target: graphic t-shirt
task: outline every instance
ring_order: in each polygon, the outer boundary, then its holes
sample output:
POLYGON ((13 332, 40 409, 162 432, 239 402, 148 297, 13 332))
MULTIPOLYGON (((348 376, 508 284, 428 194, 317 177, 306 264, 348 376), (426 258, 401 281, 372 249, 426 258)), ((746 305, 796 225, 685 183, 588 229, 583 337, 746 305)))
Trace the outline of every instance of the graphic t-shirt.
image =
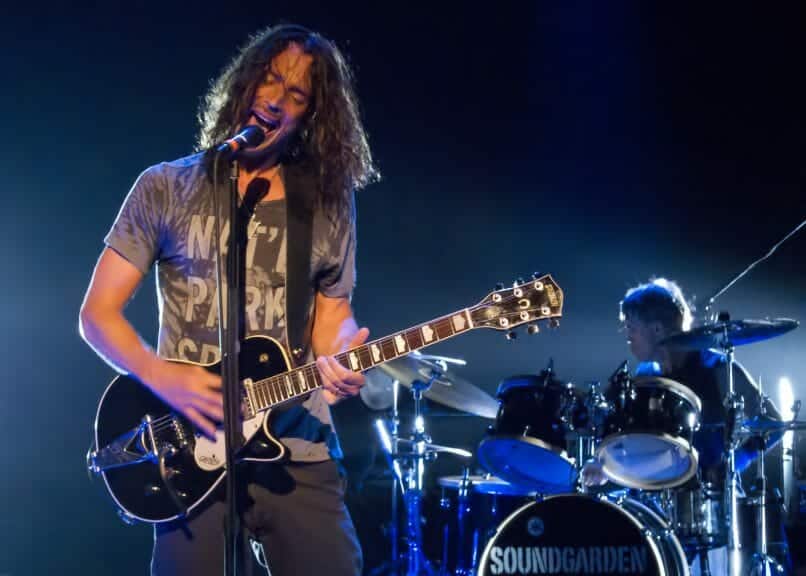
MULTIPOLYGON (((125 200, 104 242, 145 274, 156 263, 159 316, 158 354, 163 357, 210 365, 220 359, 218 344, 218 298, 216 293, 214 236, 216 229, 212 185, 205 175, 201 153, 193 156, 150 167, 140 175, 125 200)), ((248 224, 246 249, 245 334, 271 336, 287 347, 285 299, 286 275, 286 201, 258 203, 248 224)), ((317 291, 329 297, 350 297, 355 279, 355 219, 353 210, 350 218, 335 219, 317 207, 313 219, 310 280, 317 291)), ((273 432, 291 450, 291 459, 299 461, 320 461, 341 455, 331 421, 329 408, 319 389, 302 403, 282 411, 275 416, 273 432)), ((228 221, 220 226, 220 247, 225 252, 229 228, 228 221)))

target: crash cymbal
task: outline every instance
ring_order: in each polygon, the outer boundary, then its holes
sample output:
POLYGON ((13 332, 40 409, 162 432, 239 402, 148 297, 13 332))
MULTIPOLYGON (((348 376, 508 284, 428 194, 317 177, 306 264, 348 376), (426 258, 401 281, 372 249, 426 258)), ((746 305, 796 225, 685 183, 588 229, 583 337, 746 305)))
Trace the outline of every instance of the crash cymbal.
POLYGON ((408 356, 387 362, 374 369, 367 372, 367 384, 364 388, 371 388, 365 393, 362 388, 362 397, 367 404, 370 399, 377 406, 388 403, 385 408, 392 405, 392 382, 397 379, 404 387, 411 388, 413 382, 418 381, 426 383, 433 379, 431 386, 422 395, 429 400, 457 410, 485 418, 495 419, 498 409, 498 402, 490 395, 468 381, 456 375, 447 365, 451 359, 424 355, 414 352, 408 356))
POLYGON ((796 321, 789 319, 749 320, 739 320, 721 321, 705 324, 686 332, 679 332, 661 341, 661 345, 683 349, 696 349, 723 348, 727 345, 732 346, 740 346, 773 338, 795 329, 800 324, 796 321))

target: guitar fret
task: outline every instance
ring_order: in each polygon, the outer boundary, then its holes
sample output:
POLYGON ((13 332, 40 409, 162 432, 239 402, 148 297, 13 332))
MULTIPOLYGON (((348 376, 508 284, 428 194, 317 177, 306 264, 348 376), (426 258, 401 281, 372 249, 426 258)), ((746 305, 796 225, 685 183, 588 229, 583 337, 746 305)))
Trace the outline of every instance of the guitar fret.
POLYGON ((366 369, 371 368, 374 364, 369 349, 365 346, 361 346, 357 351, 362 369, 366 369))
POLYGON ((440 339, 451 337, 454 333, 452 326, 450 322, 444 319, 440 319, 435 325, 435 329, 438 337, 440 339))
POLYGON ((395 346, 393 340, 390 338, 386 338, 380 341, 380 346, 383 354, 384 360, 389 360, 393 359, 397 357, 397 353, 395 351, 395 346))
POLYGON ((317 381, 318 371, 314 365, 304 373, 306 381, 308 385, 309 390, 313 390, 319 387, 320 384, 317 381))
POLYGON ((265 394, 264 385, 257 384, 252 388, 254 389, 258 404, 262 407, 267 405, 265 394))
POLYGON ((319 369, 314 368, 312 371, 312 375, 316 384, 316 387, 321 387, 322 385, 321 376, 318 370, 319 369))
POLYGON ((422 347, 423 343, 422 337, 419 330, 415 329, 411 329, 413 330, 408 330, 405 334, 410 349, 418 349, 422 347))
POLYGON ((284 389, 282 385, 282 382, 280 378, 273 378, 273 383, 274 391, 278 398, 278 401, 281 402, 285 399, 284 393, 284 389))

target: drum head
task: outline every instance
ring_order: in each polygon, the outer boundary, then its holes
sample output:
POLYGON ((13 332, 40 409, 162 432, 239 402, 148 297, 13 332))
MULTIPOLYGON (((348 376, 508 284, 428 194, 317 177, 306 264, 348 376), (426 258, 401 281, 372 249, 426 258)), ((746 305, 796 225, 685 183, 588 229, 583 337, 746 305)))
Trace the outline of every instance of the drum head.
POLYGON ((577 495, 560 495, 523 506, 505 520, 485 548, 478 571, 479 576, 541 574, 565 575, 590 574, 623 574, 649 576, 669 576, 687 573, 684 553, 662 520, 640 504, 629 500, 629 507, 592 497, 577 495))
POLYGON ((494 436, 483 440, 478 448, 478 458, 484 468, 509 483, 543 494, 554 494, 572 492, 577 475, 573 460, 567 457, 566 453, 535 438, 525 437, 494 436))
POLYGON ((652 490, 676 487, 685 483, 696 473, 698 459, 696 450, 685 440, 667 435, 636 433, 612 436, 604 439, 599 446, 596 453, 605 473, 613 482, 629 488, 652 490))

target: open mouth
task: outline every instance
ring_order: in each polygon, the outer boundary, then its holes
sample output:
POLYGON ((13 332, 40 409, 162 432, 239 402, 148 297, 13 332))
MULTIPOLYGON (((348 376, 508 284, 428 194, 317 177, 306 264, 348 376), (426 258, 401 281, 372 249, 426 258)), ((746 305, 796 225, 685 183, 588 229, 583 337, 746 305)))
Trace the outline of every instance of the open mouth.
POLYGON ((275 131, 279 128, 280 124, 279 120, 275 120, 267 118, 259 114, 253 110, 252 115, 257 123, 264 131, 267 137, 271 135, 275 131))

